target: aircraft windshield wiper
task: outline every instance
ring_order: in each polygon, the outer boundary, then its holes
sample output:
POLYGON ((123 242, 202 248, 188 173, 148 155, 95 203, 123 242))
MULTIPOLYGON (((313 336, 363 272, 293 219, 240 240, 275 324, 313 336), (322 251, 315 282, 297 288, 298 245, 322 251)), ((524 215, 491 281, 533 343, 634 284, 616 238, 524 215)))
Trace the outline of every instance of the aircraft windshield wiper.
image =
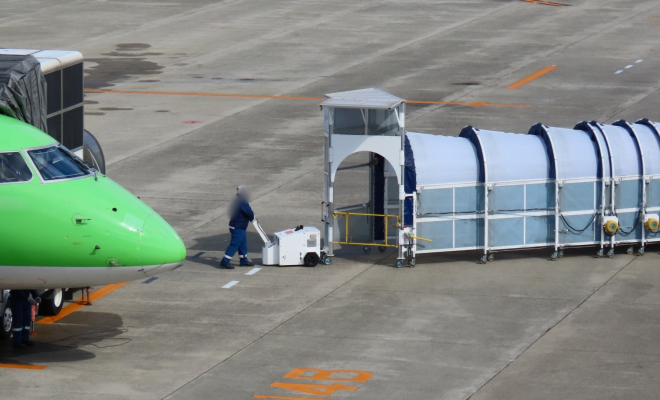
POLYGON ((96 179, 97 170, 95 167, 88 162, 83 159, 79 157, 68 149, 62 146, 59 147, 64 150, 78 165, 88 170, 91 170, 92 173, 94 173, 96 179))

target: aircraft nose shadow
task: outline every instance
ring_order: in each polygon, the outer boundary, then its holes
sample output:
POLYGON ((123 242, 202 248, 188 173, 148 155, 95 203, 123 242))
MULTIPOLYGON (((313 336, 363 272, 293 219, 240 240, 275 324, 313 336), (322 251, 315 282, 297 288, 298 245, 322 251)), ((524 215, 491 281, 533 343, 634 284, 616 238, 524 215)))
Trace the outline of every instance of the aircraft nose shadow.
MULTIPOLYGON (((194 245, 193 245, 187 249, 191 251, 195 250, 204 251, 224 251, 229 244, 231 236, 229 232, 222 232, 224 233, 204 237, 196 238, 194 245)), ((248 251, 251 253, 261 253, 261 250, 264 244, 258 233, 257 233, 248 229, 246 233, 248 245, 248 251)), ((269 239, 272 239, 272 235, 269 235, 269 239)))
MULTIPOLYGON (((187 256, 187 260, 200 264, 208 265, 217 268, 218 264, 221 260, 223 254, 230 242, 231 236, 229 232, 225 233, 197 238, 192 246, 187 249, 190 251, 196 251, 219 252, 217 257, 206 254, 200 257, 193 259, 187 256)), ((261 254, 264 244, 259 234, 251 230, 247 230, 248 254, 249 258, 261 267, 262 261, 261 254)), ((238 264, 238 253, 233 258, 235 264, 238 264)), ((268 236, 272 241, 272 234, 268 236)))

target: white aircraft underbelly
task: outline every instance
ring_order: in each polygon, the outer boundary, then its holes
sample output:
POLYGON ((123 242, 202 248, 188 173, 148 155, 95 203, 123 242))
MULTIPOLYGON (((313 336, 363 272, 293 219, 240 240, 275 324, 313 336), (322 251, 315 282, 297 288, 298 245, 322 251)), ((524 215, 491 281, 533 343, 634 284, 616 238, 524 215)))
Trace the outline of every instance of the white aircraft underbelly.
POLYGON ((153 276, 161 273, 170 271, 183 264, 181 263, 166 264, 145 266, 84 267, 64 267, 52 266, 48 267, 26 266, 0 266, 0 289, 38 289, 61 288, 71 288, 95 286, 131 281, 153 276))

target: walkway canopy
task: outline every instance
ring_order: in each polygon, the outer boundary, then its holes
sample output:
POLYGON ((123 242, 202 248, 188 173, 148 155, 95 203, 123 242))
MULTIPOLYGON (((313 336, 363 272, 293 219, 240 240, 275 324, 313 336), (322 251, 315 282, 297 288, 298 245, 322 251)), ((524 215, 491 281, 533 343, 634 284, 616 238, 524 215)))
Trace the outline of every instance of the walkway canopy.
MULTIPOLYGON (((535 124, 524 134, 464 127, 458 136, 445 136, 405 131, 405 101, 376 89, 328 94, 324 103, 325 119, 327 175, 330 182, 334 176, 334 165, 356 151, 369 151, 374 159, 370 163, 372 184, 370 192, 377 218, 395 212, 403 221, 398 225, 399 261, 403 258, 402 245, 411 254, 477 249, 485 251, 481 261, 487 262, 490 252, 533 247, 554 246, 553 260, 562 257, 565 247, 600 245, 599 257, 604 256, 604 247, 610 247, 608 255, 612 257, 614 247, 621 244, 640 244, 640 255, 646 243, 660 240, 660 130, 656 123, 645 119, 632 123, 622 120, 606 125, 594 121, 577 123, 572 129, 535 124)), ((377 221, 373 226, 375 240, 386 240, 390 235, 382 222, 377 221)), ((333 194, 329 184, 325 193, 333 194)))
POLYGON ((410 146, 407 158, 411 158, 412 163, 408 163, 408 167, 415 172, 415 177, 417 186, 460 183, 475 183, 482 181, 483 170, 477 148, 472 142, 464 138, 407 132, 407 136, 410 146))
MULTIPOLYGON (((553 160, 552 168, 556 179, 593 179, 602 175, 599 172, 601 161, 601 151, 597 140, 588 132, 578 130, 562 128, 548 127, 541 124, 536 124, 530 130, 530 135, 534 135, 544 140, 546 146, 549 150, 549 155, 553 160)), ((607 155, 607 147, 604 147, 603 154, 609 159, 607 155)), ((609 162, 607 164, 607 174, 609 177, 609 162)))
POLYGON ((445 136, 408 132, 407 137, 409 144, 406 149, 407 167, 415 173, 416 187, 485 182, 508 182, 553 179, 555 174, 550 160, 547 147, 543 139, 537 136, 476 129, 472 127, 465 127, 459 137, 445 136))

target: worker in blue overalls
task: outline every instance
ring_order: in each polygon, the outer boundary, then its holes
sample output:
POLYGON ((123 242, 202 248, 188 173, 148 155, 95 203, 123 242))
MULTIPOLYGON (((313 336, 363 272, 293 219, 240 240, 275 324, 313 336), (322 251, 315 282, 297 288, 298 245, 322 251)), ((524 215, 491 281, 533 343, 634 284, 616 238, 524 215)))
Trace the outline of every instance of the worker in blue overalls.
POLYGON ((32 317, 32 310, 31 306, 37 304, 41 303, 41 299, 37 290, 11 290, 10 295, 12 318, 12 333, 13 337, 12 346, 15 348, 21 348, 34 345, 34 342, 30 341, 30 332, 32 317))
POLYGON ((237 189, 237 195, 230 207, 230 215, 229 228, 231 236, 231 241, 220 264, 221 268, 231 269, 235 268, 229 263, 238 250, 241 266, 254 266, 254 263, 249 260, 247 256, 247 243, 246 230, 250 221, 254 220, 254 213, 249 204, 249 192, 246 186, 240 185, 237 189))

